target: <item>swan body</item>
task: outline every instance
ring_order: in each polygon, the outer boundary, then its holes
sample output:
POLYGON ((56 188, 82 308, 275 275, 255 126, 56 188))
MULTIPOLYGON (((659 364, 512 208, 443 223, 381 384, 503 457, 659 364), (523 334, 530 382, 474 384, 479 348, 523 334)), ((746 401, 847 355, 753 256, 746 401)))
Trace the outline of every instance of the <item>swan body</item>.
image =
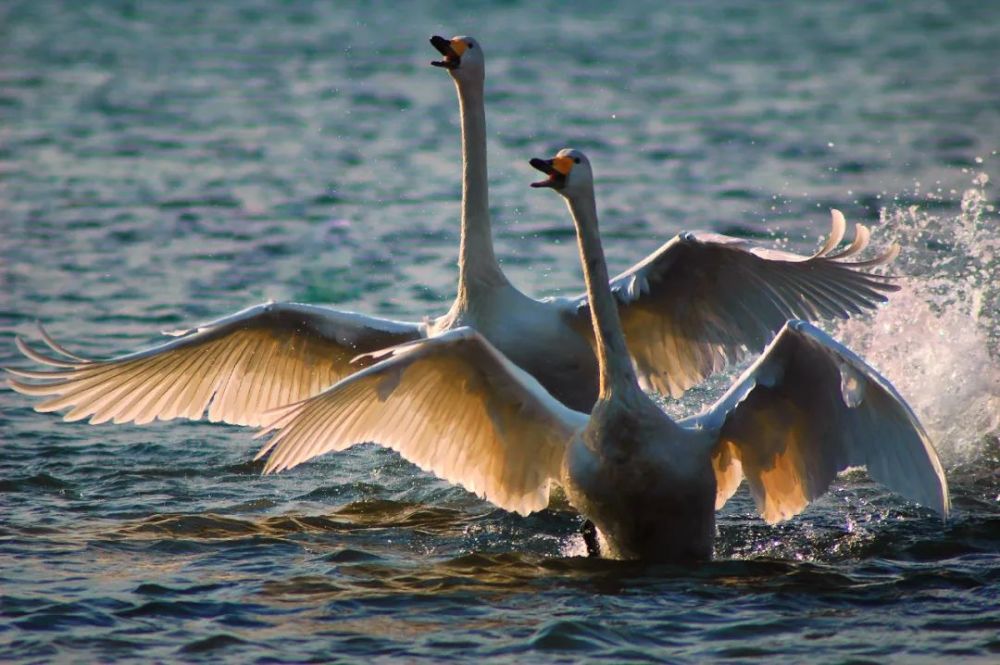
POLYGON ((575 223, 588 292, 599 375, 599 396, 590 415, 566 407, 473 328, 460 328, 368 356, 375 363, 315 396, 280 410, 257 436, 270 436, 257 456, 267 456, 264 474, 288 469, 318 455, 370 440, 392 448, 414 463, 476 493, 503 508, 525 514, 547 506, 551 485, 562 485, 571 504, 595 524, 606 556, 654 561, 705 560, 712 555, 715 513, 732 495, 745 476, 761 515, 770 523, 790 518, 827 490, 837 473, 851 466, 866 466, 874 479, 946 516, 949 510, 947 483, 930 438, 892 385, 848 349, 805 321, 788 321, 758 359, 717 403, 696 417, 674 422, 643 391, 628 353, 599 238, 591 166, 579 151, 563 150, 553 160, 531 160, 551 178, 534 186, 552 187, 566 198, 575 223))
MULTIPOLYGON (((447 69, 455 83, 461 110, 463 194, 457 296, 447 314, 418 323, 394 321, 322 307, 289 303, 265 303, 207 323, 153 348, 101 361, 72 354, 42 331, 42 337, 53 353, 41 353, 19 338, 17 347, 31 359, 54 368, 42 371, 10 369, 9 385, 16 391, 45 399, 36 408, 40 411, 68 410, 64 419, 142 423, 180 417, 258 426, 270 410, 315 394, 366 365, 367 359, 353 365, 350 359, 405 342, 434 337, 465 326, 473 327, 510 360, 533 375, 556 398, 577 411, 589 412, 598 396, 598 371, 590 313, 590 295, 538 300, 524 294, 508 281, 494 255, 489 210, 484 95, 485 61, 480 43, 469 37, 430 40, 445 59, 434 63, 447 69)), ((846 318, 887 300, 885 294, 898 288, 887 278, 866 271, 869 267, 893 260, 896 248, 868 262, 851 259, 868 244, 868 230, 858 224, 855 242, 840 254, 833 252, 844 236, 846 221, 835 211, 831 235, 821 250, 810 258, 758 247, 748 242, 711 233, 684 232, 610 282, 642 387, 675 396, 749 351, 760 351, 789 318, 846 318)))
POLYGON ((596 525, 601 536, 603 553, 612 558, 677 561, 707 559, 711 557, 715 532, 714 521, 716 482, 711 465, 704 462, 712 443, 706 432, 681 428, 664 416, 660 409, 644 395, 635 394, 598 402, 587 425, 574 435, 567 448, 560 477, 569 502, 596 525))
POLYGON ((476 329, 510 360, 542 382, 543 386, 565 404, 581 411, 588 411, 596 399, 598 370, 591 339, 575 326, 575 307, 568 303, 560 307, 531 298, 509 285, 497 286, 489 296, 474 301, 460 311, 437 320, 431 325, 431 335, 466 326, 476 329))

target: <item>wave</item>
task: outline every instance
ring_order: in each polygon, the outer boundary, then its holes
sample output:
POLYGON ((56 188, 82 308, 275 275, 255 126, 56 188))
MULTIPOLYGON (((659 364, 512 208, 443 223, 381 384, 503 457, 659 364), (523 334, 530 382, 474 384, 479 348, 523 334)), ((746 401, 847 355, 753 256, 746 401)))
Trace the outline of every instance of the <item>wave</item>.
POLYGON ((901 254, 889 271, 900 276, 901 290, 871 318, 846 321, 836 335, 885 375, 905 397, 932 436, 945 463, 951 467, 978 456, 989 442, 1000 434, 1000 240, 1000 217, 987 196, 988 174, 977 173, 962 195, 958 213, 941 212, 935 205, 932 211, 917 205, 893 206, 881 209, 882 234, 901 245, 901 254))

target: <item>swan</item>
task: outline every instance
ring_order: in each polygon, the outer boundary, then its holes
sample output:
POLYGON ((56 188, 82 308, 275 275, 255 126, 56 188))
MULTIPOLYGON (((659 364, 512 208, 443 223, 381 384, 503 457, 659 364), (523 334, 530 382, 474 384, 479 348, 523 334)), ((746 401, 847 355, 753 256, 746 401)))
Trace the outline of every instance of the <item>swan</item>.
MULTIPOLYGON (((15 344, 26 357, 53 369, 35 370, 8 368, 10 388, 30 396, 46 398, 34 407, 41 412, 66 410, 64 421, 140 423, 181 417, 252 426, 261 425, 266 412, 317 393, 371 362, 366 353, 472 326, 518 366, 535 376, 552 395, 576 411, 589 411, 598 395, 598 372, 587 295, 539 300, 526 296, 508 281, 494 255, 488 206, 484 96, 485 60, 480 42, 470 37, 433 37, 430 42, 444 57, 433 64, 447 69, 457 87, 462 127, 462 206, 457 295, 447 314, 420 322, 397 321, 307 304, 266 302, 178 333, 170 341, 130 354, 97 360, 73 354, 41 329, 41 339, 55 355, 36 350, 19 337, 15 344)), ((884 293, 898 289, 888 279, 865 270, 894 259, 897 247, 870 261, 848 261, 868 244, 869 230, 858 224, 854 243, 838 254, 833 252, 844 236, 846 221, 835 211, 831 236, 811 258, 755 246, 748 242, 712 233, 682 232, 611 282, 634 364, 644 388, 675 396, 745 353, 762 349, 788 318, 846 318, 887 300, 884 293)))
POLYGON ((566 148, 551 160, 531 160, 550 177, 532 186, 553 188, 565 197, 574 220, 591 311, 599 368, 599 397, 590 415, 566 407, 473 328, 461 328, 374 354, 376 362, 316 396, 279 410, 257 436, 270 436, 256 457, 267 456, 264 474, 286 470, 316 456, 370 440, 391 448, 417 465, 478 494, 502 508, 524 515, 547 507, 551 485, 561 484, 570 503, 595 524, 603 556, 669 562, 708 559, 712 554, 715 512, 731 497, 745 476, 762 518, 771 523, 792 517, 827 489, 837 473, 851 466, 866 466, 872 477, 905 496, 948 516, 947 483, 933 445, 911 410, 886 379, 846 348, 806 321, 789 321, 758 359, 716 404, 694 417, 674 422, 643 392, 628 352, 599 237, 591 166, 584 153, 566 148))

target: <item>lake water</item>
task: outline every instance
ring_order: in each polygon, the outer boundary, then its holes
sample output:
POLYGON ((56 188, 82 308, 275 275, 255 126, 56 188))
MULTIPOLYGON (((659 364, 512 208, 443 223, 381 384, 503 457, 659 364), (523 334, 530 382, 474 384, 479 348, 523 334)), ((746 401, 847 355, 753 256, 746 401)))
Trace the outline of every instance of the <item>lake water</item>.
MULTIPOLYGON (((1000 4, 983 2, 835 3, 674 3, 440 2, 414 7, 383 2, 0 1, 0 363, 27 366, 12 344, 15 333, 33 337, 36 319, 81 354, 110 355, 149 345, 158 335, 268 299, 317 302, 406 320, 443 312, 451 302, 456 275, 460 159, 455 94, 446 74, 429 66, 431 34, 473 34, 485 46, 492 199, 498 256, 515 284, 533 295, 576 293, 582 287, 572 230, 561 200, 526 187, 536 176, 526 161, 567 145, 585 149, 595 164, 607 253, 613 270, 628 267, 680 230, 708 228, 812 252, 828 227, 830 206, 872 226, 875 245, 899 239, 904 289, 873 317, 831 329, 891 378, 937 439, 951 485, 954 515, 946 524, 852 472, 800 516, 773 528, 759 520, 744 489, 720 514, 715 562, 695 568, 655 567, 583 559, 578 517, 561 505, 524 519, 505 513, 371 445, 324 457, 278 477, 260 477, 250 430, 178 420, 144 427, 67 424, 6 389, 0 392, 0 655, 5 662, 211 661, 246 662, 636 661, 995 662, 1000 656, 1000 226, 992 177, 1000 176, 1000 4)), ((731 372, 666 409, 689 413, 732 379, 731 372)))

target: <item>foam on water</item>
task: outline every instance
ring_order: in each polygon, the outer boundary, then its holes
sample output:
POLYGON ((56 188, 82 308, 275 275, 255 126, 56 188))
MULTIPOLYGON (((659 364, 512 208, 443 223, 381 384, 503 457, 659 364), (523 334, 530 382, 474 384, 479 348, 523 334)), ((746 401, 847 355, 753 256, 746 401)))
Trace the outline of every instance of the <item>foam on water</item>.
POLYGON ((901 254, 889 271, 900 276, 900 291, 870 319, 853 319, 843 324, 836 335, 892 381, 928 429, 947 465, 974 458, 989 438, 1000 434, 1000 269, 1000 221, 987 196, 988 176, 979 172, 962 196, 960 211, 939 213, 916 205, 887 207, 881 211, 881 237, 901 244, 901 254))

